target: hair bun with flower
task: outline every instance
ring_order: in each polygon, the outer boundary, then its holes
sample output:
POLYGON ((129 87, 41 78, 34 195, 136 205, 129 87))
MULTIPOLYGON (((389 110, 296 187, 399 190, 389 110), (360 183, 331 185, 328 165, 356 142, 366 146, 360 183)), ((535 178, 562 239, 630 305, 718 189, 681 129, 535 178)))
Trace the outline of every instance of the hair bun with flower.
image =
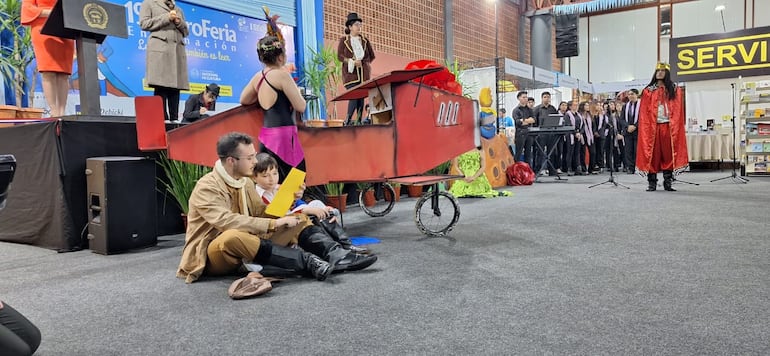
POLYGON ((283 45, 281 42, 277 41, 271 44, 263 44, 259 45, 259 50, 263 51, 268 52, 275 50, 279 50, 283 49, 283 45))

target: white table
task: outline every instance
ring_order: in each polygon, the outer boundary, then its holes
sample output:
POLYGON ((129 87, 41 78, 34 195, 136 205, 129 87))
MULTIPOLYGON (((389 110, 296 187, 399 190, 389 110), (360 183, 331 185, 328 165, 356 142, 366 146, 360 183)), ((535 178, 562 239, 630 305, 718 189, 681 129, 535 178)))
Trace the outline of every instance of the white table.
POLYGON ((733 159, 733 139, 732 134, 721 134, 717 133, 711 134, 699 134, 694 133, 686 135, 688 150, 689 162, 708 161, 725 161, 733 159))

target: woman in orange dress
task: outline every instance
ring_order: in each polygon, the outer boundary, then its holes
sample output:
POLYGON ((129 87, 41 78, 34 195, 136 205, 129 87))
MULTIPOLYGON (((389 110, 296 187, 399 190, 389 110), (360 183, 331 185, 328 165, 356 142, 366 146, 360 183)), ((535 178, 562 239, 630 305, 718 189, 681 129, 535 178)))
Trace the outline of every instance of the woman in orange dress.
POLYGON ((59 117, 64 115, 69 85, 68 80, 72 72, 75 48, 73 40, 41 34, 41 30, 57 0, 22 0, 21 24, 30 26, 32 42, 37 63, 38 70, 41 74, 43 91, 50 110, 50 117, 59 117))

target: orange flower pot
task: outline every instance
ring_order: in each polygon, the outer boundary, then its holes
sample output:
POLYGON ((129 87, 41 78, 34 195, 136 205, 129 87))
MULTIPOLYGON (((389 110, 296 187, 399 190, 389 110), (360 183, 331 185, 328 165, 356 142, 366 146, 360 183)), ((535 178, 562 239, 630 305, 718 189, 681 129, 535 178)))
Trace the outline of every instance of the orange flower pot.
POLYGON ((395 197, 391 196, 391 192, 388 190, 384 190, 384 197, 386 201, 393 201, 397 202, 400 201, 401 190, 401 186, 392 186, 393 190, 395 193, 395 197))
POLYGON ((328 205, 338 209, 340 212, 344 212, 346 207, 347 201, 347 193, 345 193, 339 196, 328 196, 326 197, 326 201, 328 205))
POLYGON ((407 193, 409 197, 419 197, 422 195, 423 191, 423 187, 421 186, 414 185, 411 185, 407 186, 407 193))

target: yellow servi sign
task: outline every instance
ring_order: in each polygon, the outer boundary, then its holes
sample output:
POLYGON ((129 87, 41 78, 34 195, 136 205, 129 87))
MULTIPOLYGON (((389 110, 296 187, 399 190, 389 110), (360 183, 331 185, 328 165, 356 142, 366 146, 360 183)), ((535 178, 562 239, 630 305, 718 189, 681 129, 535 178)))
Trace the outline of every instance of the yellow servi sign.
POLYGON ((764 27, 731 32, 678 38, 672 38, 670 46, 670 57, 672 64, 671 72, 673 81, 692 81, 725 78, 734 78, 740 76, 770 75, 770 57, 767 52, 770 47, 770 27, 764 27))

